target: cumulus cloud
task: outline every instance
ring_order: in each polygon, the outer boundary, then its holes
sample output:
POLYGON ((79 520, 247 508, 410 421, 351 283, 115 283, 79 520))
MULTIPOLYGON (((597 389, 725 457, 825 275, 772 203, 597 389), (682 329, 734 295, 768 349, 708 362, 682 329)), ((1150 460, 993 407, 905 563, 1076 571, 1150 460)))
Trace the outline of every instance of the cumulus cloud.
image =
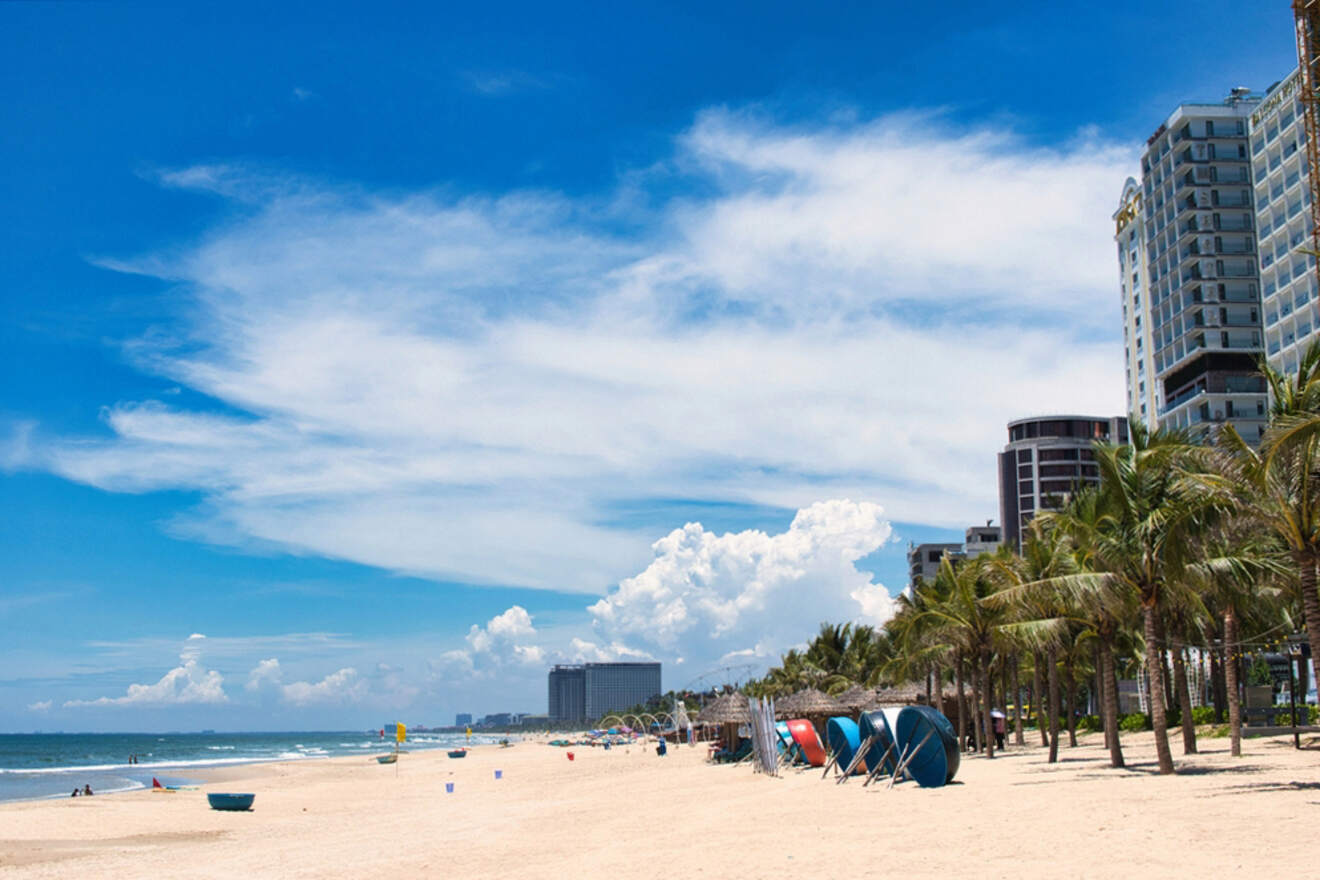
POLYGON ((37 713, 47 713, 52 707, 52 700, 45 700, 31 703, 26 707, 29 711, 37 713))
POLYGON ((202 646, 206 636, 194 632, 186 641, 180 655, 180 665, 167 672, 155 684, 131 684, 124 695, 119 697, 102 697, 92 700, 71 700, 64 703, 64 707, 121 706, 165 706, 185 704, 216 704, 229 702, 223 687, 223 677, 217 670, 207 670, 201 667, 202 646))
POLYGON ((277 658, 262 659, 250 672, 245 688, 251 691, 273 690, 284 702, 297 706, 305 706, 316 703, 335 703, 356 702, 366 694, 367 685, 355 668, 349 667, 342 668, 326 676, 318 682, 296 681, 289 683, 283 683, 283 670, 277 658))
POLYGON ((664 657, 682 657, 691 665, 774 658, 789 646, 807 639, 822 621, 854 620, 879 625, 893 615, 894 605, 886 589, 855 564, 882 546, 891 536, 891 528, 878 504, 834 499, 799 510, 787 531, 773 535, 757 530, 716 535, 695 522, 675 530, 654 544, 654 559, 644 571, 621 582, 617 589, 590 607, 594 628, 607 637, 646 647, 664 657))
POLYGON ((518 664, 526 666, 540 666, 544 664, 546 654, 540 646, 526 643, 537 635, 531 616, 522 606, 515 605, 488 620, 485 627, 473 624, 466 636, 468 651, 449 652, 441 657, 441 662, 451 667, 470 671, 500 667, 507 664, 518 664))
MULTIPOLYGON (((244 204, 241 214, 184 249, 106 265, 168 278, 193 293, 192 305, 173 339, 157 334, 131 348, 142 368, 226 405, 224 412, 189 409, 177 399, 107 401, 104 436, 63 438, 32 430, 5 455, 111 492, 187 489, 204 502, 171 525, 177 534, 218 543, 316 554, 434 578, 600 594, 645 563, 650 536, 602 517, 602 510, 660 496, 804 509, 821 498, 879 498, 895 519, 950 526, 977 520, 998 509, 994 457, 1009 419, 1049 410, 1118 413, 1123 399, 1108 216, 1133 151, 1087 140, 1048 149, 1025 145, 1008 130, 954 129, 930 116, 897 115, 846 125, 782 127, 748 114, 707 112, 677 142, 659 191, 682 195, 648 200, 576 199, 550 193, 377 195, 357 188, 247 173, 241 166, 208 166, 165 175, 168 185, 211 189, 244 204)), ((883 607, 883 595, 856 584, 854 602, 883 607)))
POLYGON ((331 702, 347 702, 359 700, 364 695, 366 686, 354 668, 347 667, 330 674, 318 682, 295 682, 282 686, 283 697, 287 702, 300 706, 316 703, 331 702))

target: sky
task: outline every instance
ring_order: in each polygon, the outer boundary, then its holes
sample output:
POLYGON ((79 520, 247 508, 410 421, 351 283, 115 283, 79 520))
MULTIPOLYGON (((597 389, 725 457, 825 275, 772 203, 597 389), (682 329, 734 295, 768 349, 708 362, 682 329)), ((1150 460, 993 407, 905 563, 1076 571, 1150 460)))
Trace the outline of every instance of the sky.
POLYGON ((1144 140, 1181 100, 1217 101, 1236 85, 1262 90, 1295 66, 1289 4, 871 4, 264 4, 0 3, 0 278, 0 633, 0 730, 366 729, 391 720, 451 724, 456 712, 544 712, 550 663, 660 659, 666 688, 706 686, 756 675, 828 620, 882 624, 904 582, 907 542, 959 540, 964 527, 998 517, 995 459, 1010 419, 1051 412, 1115 415, 1123 410, 1121 331, 1110 218, 1144 140))

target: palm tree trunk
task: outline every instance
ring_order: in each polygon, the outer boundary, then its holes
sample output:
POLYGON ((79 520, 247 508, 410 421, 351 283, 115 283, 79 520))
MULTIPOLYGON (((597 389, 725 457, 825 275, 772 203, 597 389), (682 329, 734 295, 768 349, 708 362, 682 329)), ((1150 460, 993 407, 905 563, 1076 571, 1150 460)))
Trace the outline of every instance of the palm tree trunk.
POLYGON ((983 747, 981 727, 979 719, 982 695, 981 690, 981 670, 978 664, 969 663, 969 671, 971 675, 972 692, 971 717, 973 732, 973 739, 976 752, 980 753, 983 747))
POLYGON ((1042 688, 1041 671, 1044 665, 1044 659, 1040 653, 1036 651, 1033 655, 1033 694, 1038 730, 1040 734, 1042 747, 1046 747, 1050 744, 1047 731, 1046 704, 1046 697, 1042 688))
POLYGON ((1022 747, 1025 743, 1023 729, 1023 711, 1022 690, 1020 684, 1020 656, 1015 653, 1012 657, 1013 701, 1015 706, 1014 719, 1014 744, 1022 747))
POLYGON ((1304 617, 1311 649, 1311 656, 1315 681, 1320 683, 1320 595, 1317 591, 1316 557, 1308 553, 1295 553, 1294 560, 1298 569, 1304 617))
POLYGON ((985 753, 987 758, 993 758, 995 745, 993 733, 993 726, 992 709, 994 704, 993 697, 993 681, 991 656, 989 650, 984 650, 982 654, 982 675, 984 683, 984 713, 983 711, 985 753))
POLYGON ((939 712, 947 716, 947 712, 945 711, 942 681, 942 668, 937 664, 933 664, 933 676, 935 684, 935 693, 936 707, 939 712))
POLYGON ((1228 713, 1226 679, 1226 667, 1224 661, 1224 652, 1221 648, 1211 652, 1211 670, 1213 686, 1213 697, 1216 716, 1216 723, 1224 723, 1228 713))
POLYGON ((1144 636, 1146 644, 1146 659, 1147 673, 1150 679, 1149 692, 1152 725, 1154 730, 1159 769, 1160 774, 1173 774, 1174 768, 1167 733, 1167 718, 1161 642, 1158 636, 1158 611, 1153 597, 1143 599, 1142 607, 1144 636))
POLYGON ((1174 684, 1179 706, 1181 727, 1184 749, 1184 754, 1193 754, 1197 752, 1196 736, 1192 716, 1192 709, 1186 672, 1186 661, 1183 653, 1184 649, 1178 648, 1173 651, 1174 684))
MULTIPOLYGON (((1227 700, 1231 742, 1231 754, 1235 757, 1241 757, 1241 707, 1238 683, 1237 665, 1230 660, 1224 667, 1227 700)), ((1237 621, 1235 612, 1230 606, 1224 612, 1224 628, 1226 653, 1230 656, 1237 643, 1237 621)))
POLYGON ((1077 745, 1076 733, 1077 701, 1077 686, 1073 656, 1071 650, 1065 654, 1065 664, 1067 695, 1067 729, 1069 737, 1069 747, 1074 749, 1077 745))
POLYGON ((960 751, 966 751, 965 745, 967 733, 965 705, 965 696, 962 658, 959 652, 955 657, 954 669, 957 705, 958 741, 960 751))
POLYGON ((1050 647, 1047 652, 1049 692, 1049 752, 1048 763, 1057 763, 1060 730, 1058 709, 1061 703, 1059 679, 1057 665, 1057 649, 1050 647))
POLYGON ((1103 720, 1112 767, 1121 768, 1125 766, 1119 737, 1117 683, 1112 644, 1113 635, 1102 636, 1101 654, 1102 680, 1103 720))
POLYGON ((926 703, 928 706, 932 704, 931 700, 932 696, 932 669, 928 666, 926 674, 925 689, 926 703))
POLYGON ((1091 643, 1092 649, 1093 677, 1092 682, 1087 686, 1092 690, 1094 713, 1097 717, 1101 717, 1103 712, 1102 704, 1103 698, 1103 692, 1102 675, 1100 659, 1100 648, 1098 639, 1093 639, 1091 643))

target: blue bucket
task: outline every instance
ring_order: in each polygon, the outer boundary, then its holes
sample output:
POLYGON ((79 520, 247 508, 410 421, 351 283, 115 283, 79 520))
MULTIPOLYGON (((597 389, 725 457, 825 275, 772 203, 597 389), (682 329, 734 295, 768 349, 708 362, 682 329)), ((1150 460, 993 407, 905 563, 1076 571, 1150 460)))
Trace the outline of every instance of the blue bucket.
POLYGON ((446 793, 453 793, 454 789, 454 782, 446 782, 445 787, 446 793))
POLYGON ((494 779, 498 780, 502 779, 502 770, 496 769, 494 772, 494 779))

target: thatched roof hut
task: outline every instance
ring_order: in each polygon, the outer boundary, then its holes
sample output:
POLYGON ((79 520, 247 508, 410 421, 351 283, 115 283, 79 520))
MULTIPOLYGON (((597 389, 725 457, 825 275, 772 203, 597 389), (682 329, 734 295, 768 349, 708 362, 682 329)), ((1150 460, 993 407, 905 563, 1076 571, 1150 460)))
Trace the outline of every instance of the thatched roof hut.
POLYGON ((807 688, 775 702, 776 718, 800 717, 811 718, 822 718, 834 715, 844 715, 849 713, 848 707, 836 699, 815 688, 807 688))
POLYGON ((906 685, 901 687, 877 689, 874 693, 875 706, 867 708, 882 708, 906 706, 925 702, 925 693, 915 685, 906 685))
POLYGON ((875 691, 858 684, 835 696, 836 700, 853 712, 868 708, 875 698, 875 691))
POLYGON ((721 723, 748 724, 752 721, 747 695, 740 692, 735 692, 722 695, 701 709, 696 720, 700 723, 721 723))

